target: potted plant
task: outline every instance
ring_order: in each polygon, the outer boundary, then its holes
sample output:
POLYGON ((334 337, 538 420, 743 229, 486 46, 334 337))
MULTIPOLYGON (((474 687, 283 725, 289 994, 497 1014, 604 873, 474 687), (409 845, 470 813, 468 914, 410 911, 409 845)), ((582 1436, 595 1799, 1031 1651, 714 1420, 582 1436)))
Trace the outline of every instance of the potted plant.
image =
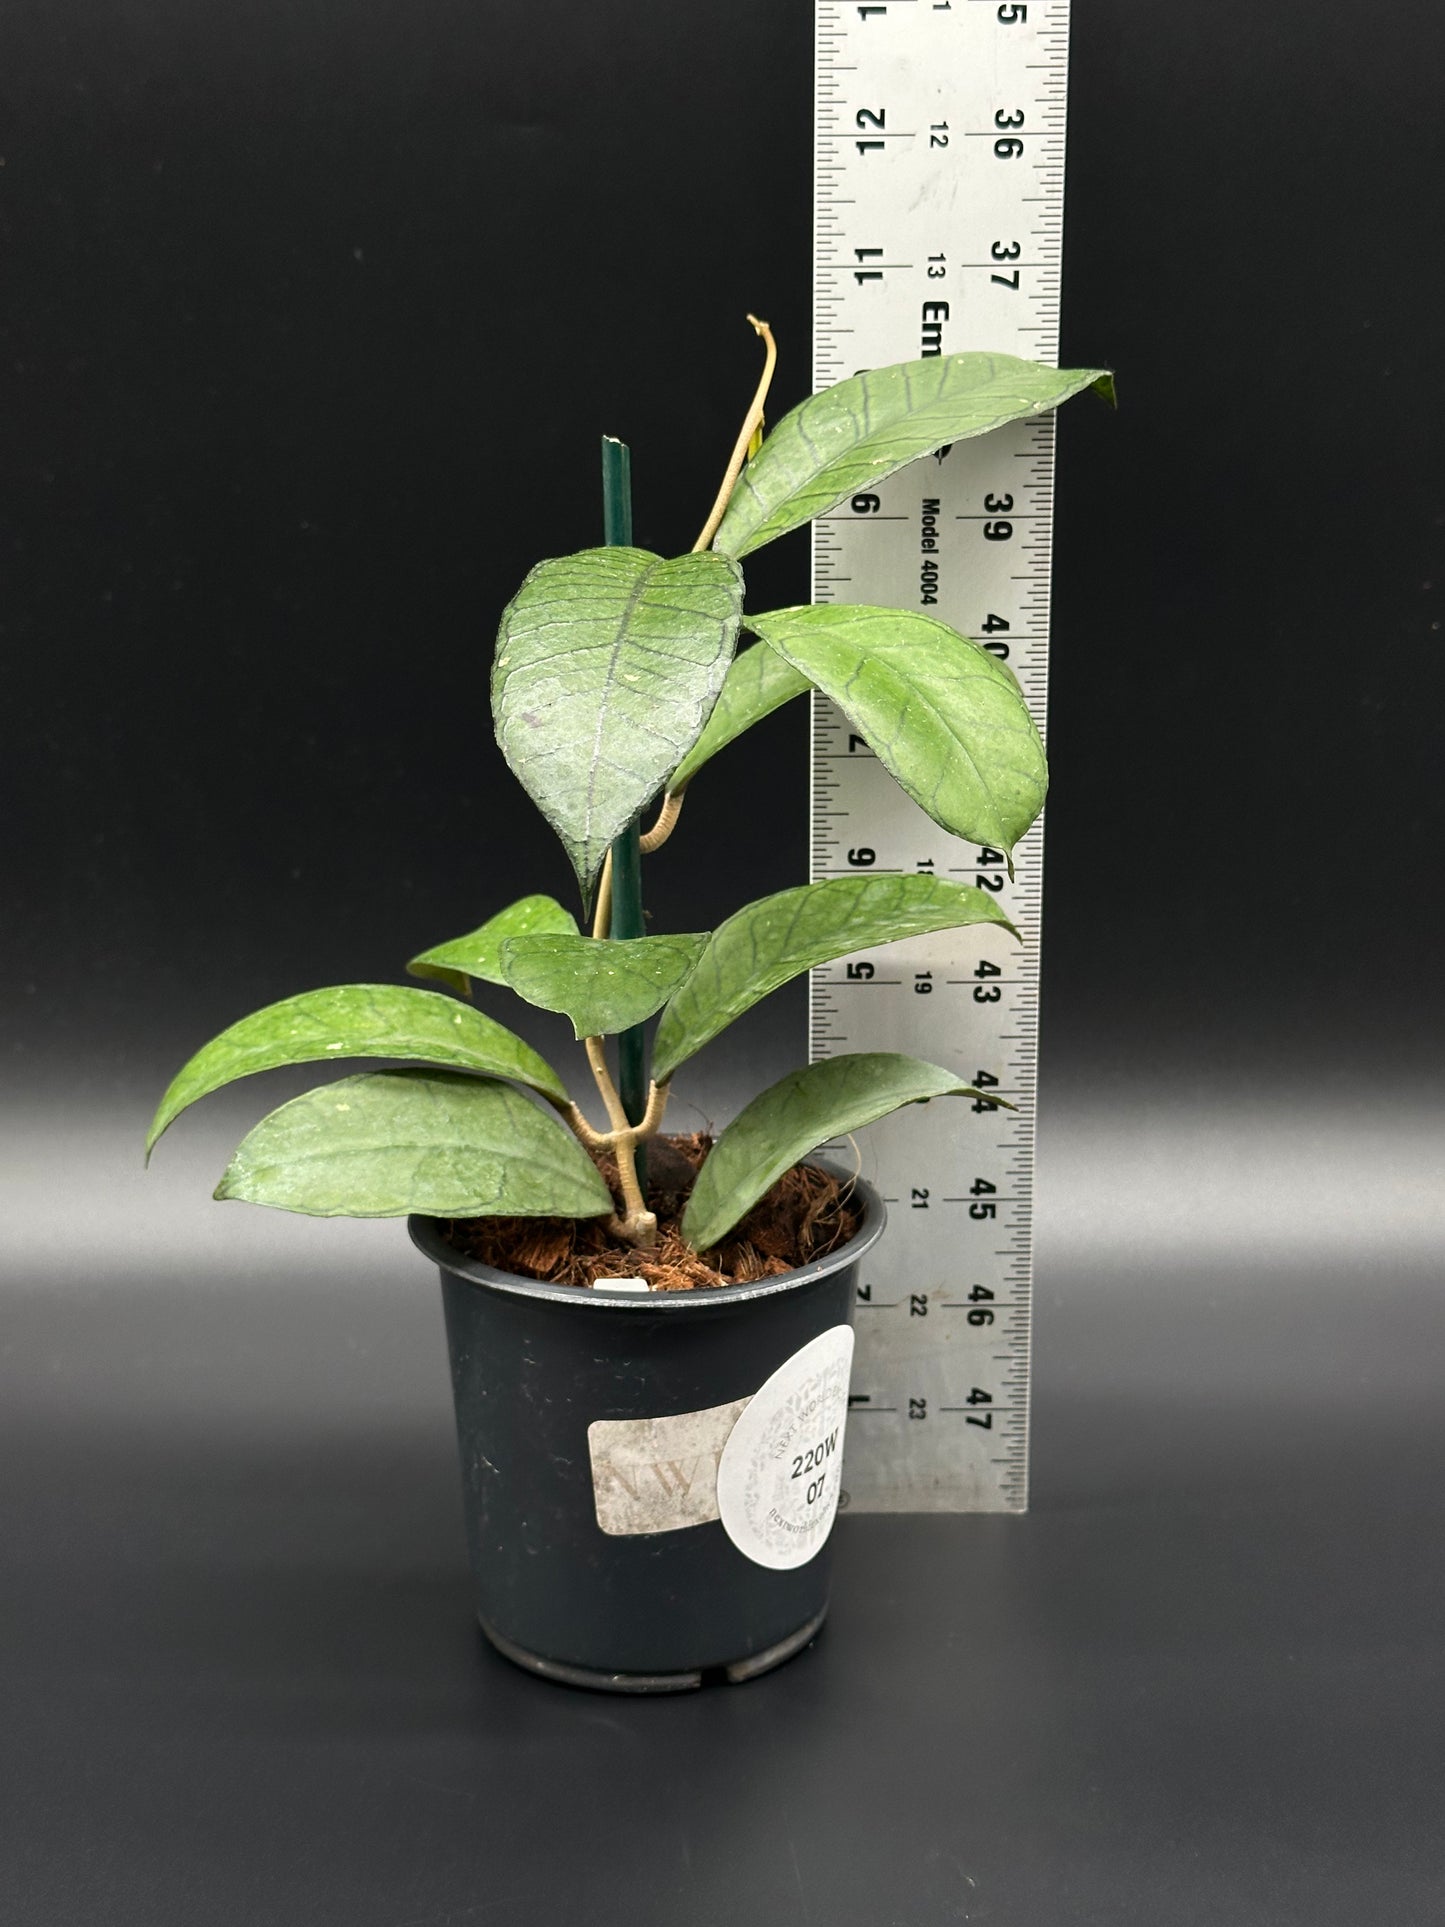
POLYGON ((643 920, 641 861, 672 835, 692 780, 748 726, 810 688, 832 698, 905 791, 947 831, 1008 855, 1043 806, 1044 749, 1012 673, 991 653, 922 612, 823 604, 744 614, 742 558, 922 456, 1110 383, 1103 370, 1060 370, 1002 355, 956 354, 867 371, 803 402, 762 439, 763 405, 776 354, 765 323, 766 366, 712 510, 690 554, 669 559, 632 545, 626 447, 603 441, 605 545, 534 566, 502 616, 491 685, 497 737, 509 765, 564 843, 591 929, 551 896, 528 895, 407 966, 445 989, 354 984, 305 992, 240 1020, 190 1058, 163 1095, 147 1152, 185 1107, 233 1080, 271 1067, 334 1059, 388 1059, 397 1067, 342 1077, 277 1108, 242 1141, 214 1194, 313 1215, 409 1216, 412 1236, 442 1276, 479 1618, 495 1645, 534 1670, 578 1683, 655 1691, 762 1672, 811 1639, 827 1607, 827 1539, 838 1500, 856 1262, 883 1231, 883 1208, 870 1188, 809 1154, 902 1105, 961 1095, 996 1104, 945 1068, 893 1053, 854 1054, 788 1070, 711 1141, 661 1135, 673 1076, 744 1011, 799 972, 865 947, 967 924, 1012 927, 991 894, 929 875, 849 874, 748 903, 711 933, 651 933, 643 920), (498 985, 569 1020, 585 1048, 603 1116, 589 1116, 543 1057, 468 1000, 476 984, 498 985))

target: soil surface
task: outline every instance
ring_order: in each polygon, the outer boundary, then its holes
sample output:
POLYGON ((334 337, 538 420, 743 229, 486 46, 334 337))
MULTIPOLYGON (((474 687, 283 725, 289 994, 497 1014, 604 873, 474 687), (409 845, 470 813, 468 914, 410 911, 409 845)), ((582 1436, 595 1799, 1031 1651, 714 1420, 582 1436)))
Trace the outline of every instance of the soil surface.
MULTIPOLYGON (((789 1271, 832 1252, 856 1233, 863 1215, 849 1184, 812 1165, 797 1165, 783 1175, 723 1242, 702 1255, 683 1241, 678 1223, 699 1168, 713 1141, 707 1133, 655 1138, 649 1142, 647 1201, 659 1220, 657 1244, 648 1252, 613 1239, 602 1220, 519 1217, 487 1217, 446 1221, 445 1236, 456 1249, 495 1268, 531 1278, 588 1288, 600 1279, 644 1278, 654 1292, 702 1289, 753 1282, 789 1271)), ((597 1163, 616 1194, 616 1167, 604 1156, 597 1163)))

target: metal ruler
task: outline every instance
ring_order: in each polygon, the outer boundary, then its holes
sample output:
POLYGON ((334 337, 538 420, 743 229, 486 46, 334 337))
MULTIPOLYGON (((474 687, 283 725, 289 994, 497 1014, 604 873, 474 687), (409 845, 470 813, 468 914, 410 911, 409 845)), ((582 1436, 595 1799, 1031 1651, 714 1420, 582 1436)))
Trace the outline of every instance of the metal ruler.
MULTIPOLYGON (((811 986, 811 1055, 887 1048, 937 1061, 1018 1106, 1014 1111, 957 1099, 908 1108, 867 1132, 863 1167, 889 1201, 890 1230, 876 1259, 864 1261, 844 1482, 854 1510, 1020 1511, 1027 1504, 1032 1194, 1042 843, 1038 825, 1016 850, 1012 881, 1000 852, 950 839, 903 795, 836 708, 815 696, 812 744, 812 875, 931 872, 992 890, 1025 935, 1021 948, 999 931, 965 931, 879 948, 814 971, 811 986)), ((1060 0, 816 0, 815 389, 873 365, 973 348, 1056 360, 1061 255, 1068 3, 1060 0)), ((1041 727, 1046 699, 1054 423, 1048 415, 926 458, 814 526, 814 599, 923 609, 990 647, 1014 669, 1041 727)))

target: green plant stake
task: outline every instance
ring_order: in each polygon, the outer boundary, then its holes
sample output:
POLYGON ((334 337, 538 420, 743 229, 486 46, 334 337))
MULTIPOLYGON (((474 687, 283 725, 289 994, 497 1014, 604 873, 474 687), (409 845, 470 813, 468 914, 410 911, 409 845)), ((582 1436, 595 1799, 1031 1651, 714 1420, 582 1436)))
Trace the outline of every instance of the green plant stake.
MULTIPOLYGON (((610 927, 597 933, 622 941, 645 936, 641 873, 640 826, 636 817, 611 844, 610 927)), ((605 544, 614 547, 632 547, 632 521, 630 451, 626 444, 612 437, 602 438, 602 470, 605 544)), ((632 1125, 640 1123, 646 1111, 648 1087, 646 1028, 640 1023, 621 1032, 618 1038, 618 1086, 624 1112, 632 1125)), ((638 1183, 645 1194, 647 1178, 645 1145, 639 1143, 635 1156, 638 1183)))
MULTIPOLYGON (((1050 409, 1090 386, 1113 398, 1110 375, 982 354, 940 356, 863 373, 805 401, 760 439, 775 350, 766 323, 754 321, 767 363, 710 514, 691 553, 670 559, 633 546, 627 447, 603 440, 604 546, 537 564, 502 615, 491 682, 496 736, 510 767, 561 838, 592 933, 550 895, 529 895, 411 960, 410 971, 468 997, 476 984, 504 986, 534 1006, 566 1015, 584 1044, 606 1120, 598 1129, 547 1063, 502 1025, 441 991, 359 984, 302 993, 244 1019, 200 1050, 180 1071, 157 1108, 150 1145, 188 1105, 234 1079, 284 1064, 352 1058, 393 1062, 307 1093, 264 1118, 239 1147, 216 1193, 314 1215, 604 1218, 616 1239, 647 1248, 657 1233, 644 1191, 643 1148, 663 1122, 671 1076, 761 997, 815 965, 907 936, 984 923, 1012 929, 988 892, 931 876, 863 875, 825 879, 745 905, 712 933, 645 934, 641 862, 675 832, 685 791, 753 723, 809 688, 824 690, 910 797, 954 836, 1009 852, 1042 808, 1047 776, 1042 745, 1012 672, 976 643, 919 612, 829 604, 744 616, 741 558, 937 448, 1050 409), (606 1152, 618 1168, 615 1196, 595 1161, 606 1152), (607 1069, 607 1037, 618 1038, 618 1082, 607 1069), (645 1026, 658 1018, 651 1077, 645 1026)), ((945 1069, 894 1053, 857 1053, 792 1070, 747 1105, 706 1158, 680 1225, 695 1250, 716 1247, 792 1164, 822 1143, 908 1104, 961 1096, 996 1104, 945 1069)))

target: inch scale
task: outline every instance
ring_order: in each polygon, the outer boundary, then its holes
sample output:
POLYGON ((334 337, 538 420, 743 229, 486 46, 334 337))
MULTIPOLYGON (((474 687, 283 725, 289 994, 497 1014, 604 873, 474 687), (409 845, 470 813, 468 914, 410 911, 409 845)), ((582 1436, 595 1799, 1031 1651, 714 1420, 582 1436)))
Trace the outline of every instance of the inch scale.
MULTIPOLYGON (((869 1129, 864 1168, 888 1201, 891 1223, 882 1264, 863 1263, 845 1472, 846 1503, 873 1511, 1018 1511, 1027 1505, 1033 1175, 1042 843, 1039 824, 1017 848, 1012 881, 1001 852, 949 838, 899 790, 836 708, 815 695, 812 742, 812 876, 926 872, 991 890, 1024 935, 1022 947, 995 929, 947 933, 863 952, 811 973, 811 1056, 893 1049, 941 1063, 1018 1108, 955 1099, 910 1107, 869 1129)), ((1060 285, 1068 0, 817 0, 815 160, 815 385, 818 390, 867 367, 970 348, 1056 361, 1060 285)), ((1049 414, 923 459, 814 525, 814 600, 919 608, 982 642, 1014 669, 1041 728, 1046 703, 1054 423, 1049 414)))

